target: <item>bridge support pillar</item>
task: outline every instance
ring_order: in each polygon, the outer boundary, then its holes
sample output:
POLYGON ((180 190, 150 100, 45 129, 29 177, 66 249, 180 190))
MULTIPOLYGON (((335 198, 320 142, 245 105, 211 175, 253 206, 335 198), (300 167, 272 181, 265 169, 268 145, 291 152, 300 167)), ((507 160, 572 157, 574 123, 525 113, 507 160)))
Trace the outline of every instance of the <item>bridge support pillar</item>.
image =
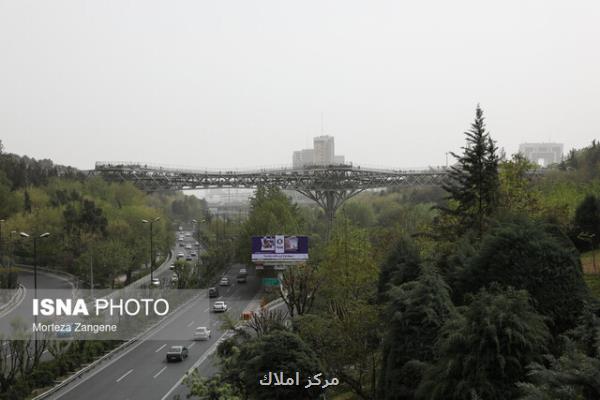
POLYGON ((323 210, 328 222, 328 238, 331 233, 336 212, 341 205, 347 200, 364 190, 365 189, 355 189, 351 190, 296 190, 300 193, 317 203, 323 210))

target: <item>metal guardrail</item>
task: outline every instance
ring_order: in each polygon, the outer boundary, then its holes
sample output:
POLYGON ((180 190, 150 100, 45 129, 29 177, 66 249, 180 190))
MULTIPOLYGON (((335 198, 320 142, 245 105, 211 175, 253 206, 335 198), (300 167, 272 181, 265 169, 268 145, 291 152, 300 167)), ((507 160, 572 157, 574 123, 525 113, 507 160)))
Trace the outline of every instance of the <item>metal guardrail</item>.
POLYGON ((133 338, 122 344, 78 371, 68 377, 64 380, 47 391, 31 399, 32 400, 40 400, 45 399, 54 394, 74 381, 80 378, 100 365, 105 361, 110 359, 117 354, 138 341, 143 337, 149 334, 167 320, 174 317, 176 313, 189 305, 193 301, 195 301, 200 294, 197 294, 186 301, 177 307, 176 312, 170 315, 167 315, 133 338))
POLYGON ((18 287, 14 294, 9 301, 1 305, 0 306, 0 318, 1 318, 13 311, 14 308, 19 305, 25 296, 26 291, 24 286, 18 283, 18 287))
MULTIPOLYGON (((164 317, 137 335, 126 342, 111 350, 103 356, 95 360, 91 363, 68 377, 64 380, 47 391, 31 399, 32 400, 39 400, 44 399, 60 390, 72 382, 95 368, 103 362, 111 358, 115 355, 139 340, 139 339, 153 330, 169 318, 176 314, 174 313, 164 317)), ((125 289, 130 290, 134 289, 149 281, 149 275, 146 275, 124 288, 125 289)), ((173 257, 173 252, 170 252, 169 256, 155 272, 168 268, 168 266, 171 262, 173 257)), ((193 300, 197 298, 197 294, 182 304, 178 306, 176 310, 179 310, 186 306, 193 300)), ((118 289, 110 294, 113 294, 123 289, 118 289)))

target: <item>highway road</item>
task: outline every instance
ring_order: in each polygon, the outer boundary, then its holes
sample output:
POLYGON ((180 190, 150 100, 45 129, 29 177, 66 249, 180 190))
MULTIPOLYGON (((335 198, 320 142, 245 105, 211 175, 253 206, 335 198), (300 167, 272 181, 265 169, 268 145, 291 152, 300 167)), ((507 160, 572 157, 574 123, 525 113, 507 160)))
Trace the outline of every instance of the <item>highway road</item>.
POLYGON ((248 283, 236 284, 235 276, 240 267, 239 265, 231 268, 227 275, 232 283, 229 287, 220 287, 220 297, 209 300, 205 289, 199 296, 146 335, 140 340, 78 380, 68 385, 48 398, 69 400, 88 398, 92 399, 123 400, 171 399, 178 393, 183 399, 188 392, 181 382, 186 372, 193 366, 198 366, 201 372, 206 373, 212 372, 210 353, 215 349, 219 338, 224 334, 219 328, 221 324, 221 314, 211 313, 212 301, 223 300, 229 307, 228 314, 237 320, 245 309, 258 307, 259 300, 257 296, 260 287, 260 283, 253 269, 249 270, 248 283), (189 357, 182 362, 166 363, 166 352, 171 345, 183 345, 189 348, 189 357), (198 326, 205 326, 211 328, 212 336, 209 341, 192 341, 194 329, 198 326), (184 337, 189 336, 188 340, 158 340, 170 336, 184 337))
MULTIPOLYGON (((11 330, 10 324, 18 315, 21 320, 27 320, 31 318, 31 306, 34 295, 34 274, 32 269, 26 268, 21 268, 18 273, 18 282, 25 287, 25 295, 22 301, 10 312, 0 318, 0 334, 4 334, 5 338, 11 330)), ((38 269, 37 275, 38 293, 38 297, 41 297, 45 289, 52 290, 73 290, 75 285, 67 278, 61 275, 46 272, 38 269)))

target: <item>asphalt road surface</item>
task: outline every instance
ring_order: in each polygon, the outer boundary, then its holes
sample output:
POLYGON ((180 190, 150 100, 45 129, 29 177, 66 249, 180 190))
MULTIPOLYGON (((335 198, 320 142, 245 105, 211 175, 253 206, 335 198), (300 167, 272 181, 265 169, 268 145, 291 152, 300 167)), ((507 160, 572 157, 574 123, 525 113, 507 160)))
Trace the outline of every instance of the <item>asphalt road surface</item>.
MULTIPOLYGON (((6 337, 11 329, 11 323, 16 317, 23 321, 27 321, 31 319, 31 306, 34 295, 34 274, 33 270, 23 268, 18 271, 18 282, 25 287, 25 296, 19 305, 0 319, 0 333, 4 333, 6 337)), ((62 276, 38 270, 37 275, 38 297, 41 297, 45 289, 52 290, 60 289, 65 290, 73 290, 74 287, 71 281, 62 276)))
POLYGON ((188 393, 186 387, 181 385, 181 381, 188 370, 197 365, 202 374, 212 371, 210 353, 215 349, 218 339, 225 333, 219 329, 221 323, 220 314, 211 313, 212 302, 216 300, 224 300, 230 309, 226 312, 237 320, 244 310, 258 306, 257 294, 261 285, 252 268, 250 269, 247 283, 236 284, 235 275, 240 266, 234 266, 228 273, 232 286, 220 287, 220 297, 209 301, 205 296, 206 292, 176 313, 138 342, 80 379, 68 385, 49 398, 67 400, 72 399, 141 400, 154 399, 167 400, 180 393, 182 399, 188 393), (182 362, 166 363, 166 352, 171 345, 185 345, 189 350, 189 357, 182 362), (198 326, 205 326, 212 330, 212 338, 207 341, 192 341, 194 329, 198 326), (180 338, 183 333, 189 333, 189 340, 177 341, 152 339, 158 336, 165 337, 170 332, 176 333, 180 338))

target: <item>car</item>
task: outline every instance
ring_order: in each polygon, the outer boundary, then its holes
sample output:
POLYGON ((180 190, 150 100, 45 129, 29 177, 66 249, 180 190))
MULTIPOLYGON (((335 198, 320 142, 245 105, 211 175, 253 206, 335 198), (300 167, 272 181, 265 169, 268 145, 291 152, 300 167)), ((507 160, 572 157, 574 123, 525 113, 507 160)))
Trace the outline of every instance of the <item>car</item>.
POLYGON ((185 235, 187 237, 191 237, 191 233, 190 232, 186 232, 185 235))
POLYGON ((189 254, 193 257, 196 257, 197 255, 198 254, 194 251, 193 251, 189 254))
POLYGON ((227 311, 227 306, 224 301, 215 301, 212 308, 213 310, 213 312, 223 312, 227 311))
POLYGON ((183 252, 179 252, 177 255, 177 259, 185 257, 185 254, 183 252))
POLYGON ((247 281, 247 271, 245 268, 241 268, 243 269, 240 269, 238 274, 237 275, 237 279, 236 279, 238 283, 246 283, 247 281))
POLYGON ((194 334, 194 340, 209 340, 211 337, 211 331, 204 326, 200 326, 195 329, 194 334))
POLYGON ((180 242, 184 240, 184 237, 180 236, 178 239, 179 242, 180 240, 180 242))
POLYGON ((151 286, 160 286, 160 282, 159 278, 152 278, 151 281, 151 286))
POLYGON ((188 357, 188 349, 184 346, 172 346, 166 354, 166 360, 167 362, 174 361, 182 361, 186 358, 188 357))
POLYGON ((197 240, 195 243, 195 246, 200 246, 200 244, 197 240))
POLYGON ((170 265, 169 269, 171 270, 175 270, 175 265, 170 265))
POLYGON ((182 242, 180 242, 179 245, 179 247, 183 247, 186 245, 182 242))
POLYGON ((222 277, 219 283, 220 286, 229 286, 230 284, 229 278, 227 277, 222 277))
POLYGON ((215 298, 219 296, 219 294, 218 287, 209 287, 208 292, 209 298, 215 298))
POLYGON ((181 227, 180 225, 178 228, 179 231, 182 231, 183 229, 182 225, 181 227))
POLYGON ((188 245, 185 245, 185 249, 190 250, 192 249, 192 246, 190 244, 186 244, 188 245))
POLYGON ((191 255, 188 254, 186 257, 186 261, 192 261, 192 259, 193 259, 191 255))

